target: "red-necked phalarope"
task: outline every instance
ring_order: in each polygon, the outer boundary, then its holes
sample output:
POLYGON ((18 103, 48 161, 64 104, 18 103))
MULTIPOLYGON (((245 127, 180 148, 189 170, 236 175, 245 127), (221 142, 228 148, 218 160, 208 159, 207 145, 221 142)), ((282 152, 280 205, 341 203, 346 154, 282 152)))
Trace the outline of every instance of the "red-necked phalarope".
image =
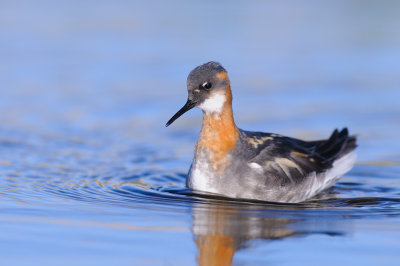
POLYGON ((195 149, 194 159, 187 177, 187 186, 194 190, 216 193, 233 198, 252 199, 281 202, 300 202, 308 199, 334 184, 340 177, 351 169, 356 159, 354 151, 356 147, 356 137, 349 136, 347 128, 334 131, 328 140, 306 141, 269 133, 245 131, 237 128, 233 119, 232 104, 232 95, 227 71, 217 62, 208 62, 192 70, 187 78, 188 99, 185 105, 167 122, 166 127, 172 123, 183 114, 194 107, 199 107, 203 112, 203 122, 200 136, 195 149))

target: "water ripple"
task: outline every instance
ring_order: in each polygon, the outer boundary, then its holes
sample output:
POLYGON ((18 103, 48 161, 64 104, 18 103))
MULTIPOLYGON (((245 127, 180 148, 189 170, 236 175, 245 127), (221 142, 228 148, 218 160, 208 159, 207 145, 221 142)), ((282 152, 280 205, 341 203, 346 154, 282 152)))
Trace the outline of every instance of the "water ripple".
MULTIPOLYGON (((185 187, 185 174, 179 173, 166 175, 161 171, 151 171, 147 170, 139 173, 115 176, 108 175, 100 176, 88 176, 72 178, 61 177, 57 178, 48 178, 39 176, 33 173, 28 176, 9 175, 3 179, 0 185, 0 195, 12 199, 18 198, 21 202, 42 201, 67 200, 83 204, 100 205, 112 205, 131 208, 142 208, 149 205, 153 208, 163 209, 167 208, 175 209, 191 207, 195 204, 206 207, 210 205, 246 208, 250 211, 259 210, 289 210, 293 211, 316 210, 330 210, 330 214, 334 213, 334 208, 341 213, 363 214, 368 215, 384 213, 399 215, 400 203, 399 188, 383 184, 373 186, 368 183, 374 176, 363 179, 359 177, 349 178, 344 182, 340 182, 332 189, 307 202, 296 204, 287 204, 267 202, 252 200, 243 200, 231 199, 208 193, 195 193, 185 187), (352 197, 350 195, 362 195, 352 197)), ((364 166, 357 166, 357 172, 362 171, 364 166)), ((64 175, 69 171, 63 171, 64 175)))

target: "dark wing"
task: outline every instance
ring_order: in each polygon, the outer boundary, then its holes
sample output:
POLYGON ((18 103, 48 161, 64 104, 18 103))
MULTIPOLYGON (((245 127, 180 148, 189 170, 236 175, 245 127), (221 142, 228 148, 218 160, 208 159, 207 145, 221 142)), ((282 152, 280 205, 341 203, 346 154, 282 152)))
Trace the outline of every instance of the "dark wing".
POLYGON ((252 158, 249 158, 249 163, 255 163, 261 166, 265 174, 271 177, 275 177, 274 181, 283 185, 302 182, 311 172, 321 173, 331 168, 334 161, 355 149, 356 145, 356 138, 353 136, 349 136, 347 128, 345 128, 341 131, 335 130, 332 134, 329 139, 317 141, 304 141, 288 137, 265 133, 258 133, 244 132, 247 136, 247 140, 252 147, 254 152, 252 158))

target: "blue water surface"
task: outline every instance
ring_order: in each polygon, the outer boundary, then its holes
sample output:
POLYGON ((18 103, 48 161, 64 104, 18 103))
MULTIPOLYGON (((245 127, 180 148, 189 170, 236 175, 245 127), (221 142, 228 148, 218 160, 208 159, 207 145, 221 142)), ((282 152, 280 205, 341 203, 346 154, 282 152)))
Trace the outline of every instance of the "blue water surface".
POLYGON ((267 265, 400 265, 400 104, 400 22, 398 2, 360 1, 211 1, 195 2, 173 1, 2 1, 0 12, 0 264, 13 265, 267 265), (239 127, 249 130, 273 132, 305 139, 325 138, 336 128, 347 127, 358 136, 358 163, 332 189, 304 203, 288 204, 232 200, 211 195, 196 195, 185 187, 185 179, 201 124, 201 111, 192 110, 166 129, 164 124, 186 101, 186 76, 193 67, 211 60, 219 61, 228 70, 233 90, 235 119, 239 127))

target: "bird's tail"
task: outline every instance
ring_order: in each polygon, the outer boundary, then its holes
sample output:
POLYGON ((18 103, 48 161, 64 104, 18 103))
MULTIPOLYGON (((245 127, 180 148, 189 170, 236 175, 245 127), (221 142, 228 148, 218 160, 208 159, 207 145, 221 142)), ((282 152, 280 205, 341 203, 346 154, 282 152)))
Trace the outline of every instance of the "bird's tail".
POLYGON ((332 162, 348 154, 354 150, 357 146, 356 141, 356 136, 350 136, 347 128, 344 128, 339 132, 336 128, 328 140, 321 142, 317 147, 317 152, 329 161, 332 162))

